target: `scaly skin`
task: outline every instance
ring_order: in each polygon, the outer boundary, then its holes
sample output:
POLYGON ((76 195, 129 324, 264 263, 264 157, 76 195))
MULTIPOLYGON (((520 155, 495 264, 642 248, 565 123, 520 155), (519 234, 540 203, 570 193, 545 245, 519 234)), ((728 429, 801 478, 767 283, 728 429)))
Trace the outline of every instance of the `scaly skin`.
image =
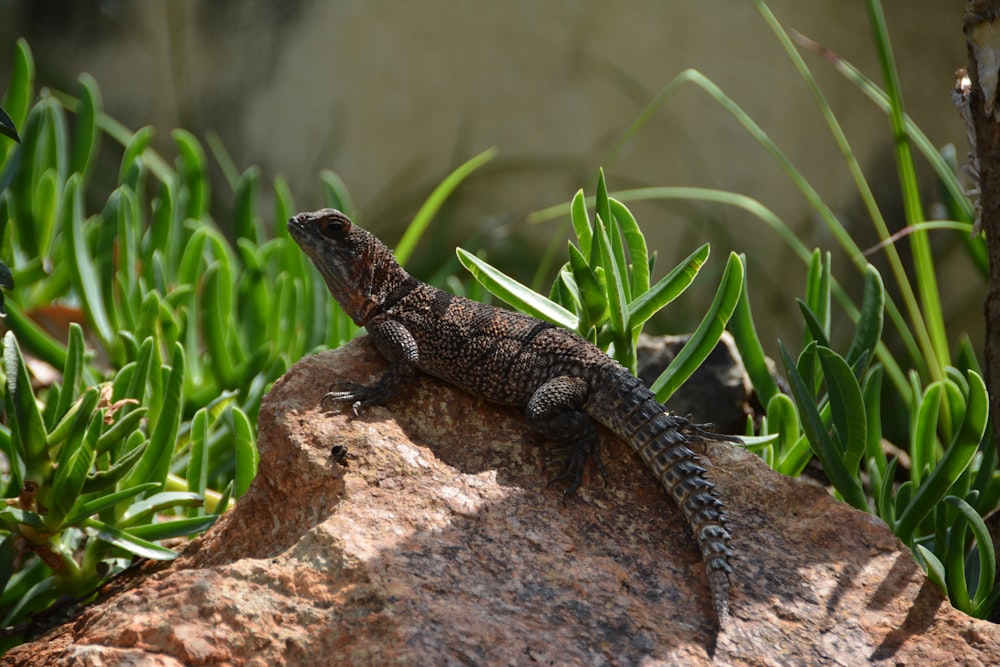
POLYGON ((387 402, 421 370, 487 400, 524 408, 529 427, 568 450, 564 471, 553 481, 567 481, 566 495, 578 488, 585 462, 592 457, 599 465, 596 421, 624 439, 649 467, 684 514, 700 546, 720 630, 729 618, 729 533, 725 530, 722 504, 689 443, 711 438, 729 440, 668 411, 637 378, 581 336, 531 317, 462 298, 420 282, 399 266, 388 247, 336 210, 324 209, 294 216, 287 226, 291 235, 318 268, 334 297, 356 324, 364 326, 389 366, 376 385, 369 387, 347 382, 324 396, 322 401, 349 402, 356 414, 368 406, 387 402))

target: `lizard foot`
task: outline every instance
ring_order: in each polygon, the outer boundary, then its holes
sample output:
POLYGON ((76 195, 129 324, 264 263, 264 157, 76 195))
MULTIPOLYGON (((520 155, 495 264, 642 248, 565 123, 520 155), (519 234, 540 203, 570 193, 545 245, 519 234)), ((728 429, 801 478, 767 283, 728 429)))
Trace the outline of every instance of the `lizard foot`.
POLYGON ((746 445, 742 438, 738 436, 718 433, 713 430, 715 425, 711 423, 703 423, 699 424, 692 421, 691 414, 685 418, 688 423, 682 429, 685 433, 692 441, 696 440, 704 443, 708 440, 713 440, 732 443, 739 445, 745 449, 746 445))
POLYGON ((369 406, 381 404, 384 400, 383 392, 377 387, 371 387, 347 381, 333 383, 326 394, 320 399, 320 405, 325 408, 328 401, 336 403, 351 403, 351 409, 355 416, 359 416, 362 411, 369 406), (338 387, 341 391, 333 391, 338 387))
POLYGON ((557 484, 566 483, 562 496, 563 505, 582 485, 583 473, 588 461, 593 461, 594 465, 600 473, 606 487, 608 483, 606 469, 600 456, 600 450, 598 440, 594 438, 557 446, 551 449, 545 466, 550 468, 559 467, 559 472, 550 479, 547 486, 550 488, 557 484))

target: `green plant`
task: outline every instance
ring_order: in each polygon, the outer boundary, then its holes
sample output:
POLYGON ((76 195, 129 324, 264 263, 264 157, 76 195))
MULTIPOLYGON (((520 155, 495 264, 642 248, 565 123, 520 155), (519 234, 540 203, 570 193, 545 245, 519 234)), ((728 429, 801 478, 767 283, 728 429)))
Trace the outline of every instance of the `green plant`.
MULTIPOLYGON (((906 419, 912 425, 907 451, 910 463, 909 480, 897 485, 898 459, 888 460, 882 445, 882 369, 872 355, 881 334, 885 296, 881 278, 875 267, 867 267, 861 315, 847 352, 836 352, 830 343, 831 313, 830 259, 816 252, 811 263, 806 300, 798 302, 807 327, 802 350, 795 359, 783 344, 778 344, 794 402, 776 390, 766 397, 767 412, 758 429, 761 435, 777 434, 775 441, 758 443, 762 455, 776 470, 797 475, 815 454, 839 496, 860 510, 877 514, 912 549, 932 580, 946 590, 955 606, 973 616, 985 617, 1000 599, 1000 588, 995 581, 995 553, 983 517, 995 508, 1000 497, 1000 478, 995 447, 987 434, 989 411, 987 390, 978 367, 945 368, 946 378, 923 386, 917 373, 910 373, 910 397, 906 419), (948 427, 939 422, 945 404, 952 418, 948 427), (976 590, 970 597, 970 578, 976 590)), ((741 304, 730 325, 744 355, 755 367, 763 358, 763 351, 752 342, 755 335, 747 301, 741 304)), ((960 357, 975 362, 967 349, 960 357)))
MULTIPOLYGON (((692 282, 709 255, 709 245, 703 245, 652 286, 649 279, 656 258, 649 255, 645 239, 633 215, 622 202, 609 196, 602 171, 599 175, 594 220, 590 219, 582 190, 577 192, 570 206, 570 215, 578 244, 568 243, 569 261, 561 268, 548 297, 539 294, 465 250, 457 249, 459 260, 488 291, 521 311, 575 331, 605 350, 634 373, 636 368, 636 342, 645 322, 684 291, 692 282)), ((694 334, 651 387, 661 401, 665 401, 697 368, 714 348, 739 300, 743 279, 743 264, 734 253, 729 258, 715 298, 694 334)))
MULTIPOLYGON (((829 205, 763 129, 719 87, 698 71, 686 70, 670 81, 622 136, 603 162, 608 165, 678 91, 693 84, 726 110, 760 144, 792 181, 865 281, 860 308, 832 274, 829 260, 808 250, 789 226, 762 203, 744 194, 703 188, 657 187, 615 193, 621 201, 682 199, 725 204, 750 212, 777 233, 809 267, 807 297, 800 307, 808 329, 801 352, 794 357, 783 344, 780 351, 793 396, 782 395, 770 373, 750 312, 750 293, 744 285, 740 302, 729 324, 766 412, 751 443, 772 467, 787 474, 799 475, 812 457, 818 458, 839 496, 861 509, 877 512, 911 547, 928 574, 948 592, 956 606, 980 617, 989 613, 998 599, 992 576, 993 548, 981 518, 996 508, 1000 497, 995 451, 981 436, 987 420, 984 388, 975 355, 966 341, 953 350, 954 338, 947 332, 929 239, 930 232, 959 234, 971 260, 985 271, 983 239, 969 239, 974 211, 958 179, 955 162, 947 151, 939 152, 905 113, 886 23, 878 0, 867 0, 866 5, 885 84, 884 91, 843 59, 799 36, 806 50, 820 53, 886 113, 898 170, 906 225, 891 231, 843 129, 792 38, 762 0, 754 4, 805 83, 833 137, 880 242, 865 253, 829 205), (953 220, 926 220, 916 176, 914 149, 934 169, 953 220), (829 339, 834 303, 856 324, 852 345, 845 353, 834 352, 829 339), (888 435, 909 451, 913 466, 907 471, 895 461, 887 462, 880 440, 888 435), (870 252, 884 253, 893 289, 888 291, 867 258, 870 252), (913 265, 907 266, 896 246, 908 242, 913 265), (883 341, 883 327, 899 341, 893 350, 883 341), (967 581, 979 581, 970 597, 967 581)), ((532 219, 538 221, 564 215, 565 206, 538 211, 532 219)))
MULTIPOLYGON (((217 515, 200 509, 190 516, 165 520, 165 516, 178 507, 201 508, 205 489, 198 490, 192 474, 188 475, 189 491, 167 491, 169 466, 181 419, 181 392, 184 370, 182 347, 175 343, 171 365, 161 365, 155 338, 146 338, 137 361, 124 367, 109 381, 83 390, 84 344, 82 328, 72 324, 62 383, 48 388, 44 410, 39 407, 17 339, 11 331, 4 336, 5 410, 11 428, 0 430, 0 450, 10 463, 10 478, 2 485, 7 502, 0 512, 0 626, 10 628, 64 597, 85 601, 110 574, 124 568, 132 557, 169 560, 177 554, 154 542, 201 531, 213 523, 217 515)), ((226 507, 223 502, 214 504, 218 513, 226 507)), ((196 471, 193 462, 187 472, 196 471)))
MULTIPOLYGON (((288 236, 284 223, 296 211, 287 183, 279 176, 273 181, 274 219, 281 221, 269 235, 259 205, 262 176, 256 166, 239 173, 216 137, 207 139, 232 195, 227 236, 215 221, 217 190, 208 177, 208 157, 198 139, 182 129, 171 133, 177 155, 172 165, 151 147, 152 128, 130 131, 103 112, 97 82, 83 74, 77 97, 44 90, 34 103, 34 67, 27 44, 20 41, 4 106, 24 132, 19 147, 0 146, 0 255, 11 258, 17 288, 9 300, 8 333, 4 341, 8 427, 0 424, 0 454, 10 462, 11 473, 0 477, 6 508, 0 511, 0 622, 9 641, 18 641, 29 624, 61 599, 85 601, 101 583, 127 565, 129 557, 169 559, 176 554, 155 541, 199 533, 249 487, 258 466, 255 420, 261 397, 295 360, 317 349, 340 346, 359 330, 330 298, 322 279, 288 236), (110 139, 120 156, 117 183, 103 203, 95 198, 91 177, 110 165, 98 162, 98 145, 110 139), (63 371, 60 381, 33 390, 22 352, 63 371), (55 306, 77 323, 54 336, 38 323, 55 306)), ((444 201, 469 173, 494 155, 488 150, 457 169, 430 196, 406 236, 410 248, 444 201)), ((340 178, 326 170, 319 175, 324 204, 353 213, 350 197, 340 178)))

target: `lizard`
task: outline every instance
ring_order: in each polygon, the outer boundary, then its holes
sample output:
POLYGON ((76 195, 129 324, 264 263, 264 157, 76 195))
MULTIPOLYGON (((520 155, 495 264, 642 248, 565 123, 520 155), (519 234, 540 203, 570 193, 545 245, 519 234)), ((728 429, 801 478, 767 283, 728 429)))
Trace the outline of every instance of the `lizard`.
POLYGON ((652 471, 685 516, 700 549, 719 630, 724 630, 730 615, 730 535, 726 528, 723 504, 698 457, 688 444, 709 439, 739 441, 736 437, 711 433, 708 426, 671 413, 638 378, 580 335, 534 317, 460 297, 417 280, 402 268, 387 245, 338 210, 328 208, 294 215, 288 222, 288 232, 317 268, 334 298, 358 326, 363 326, 388 366, 372 387, 350 382, 335 383, 320 401, 350 404, 356 416, 368 406, 386 404, 421 371, 491 402, 523 408, 528 427, 564 450, 563 468, 552 482, 566 481, 563 499, 580 487, 584 467, 590 460, 601 469, 596 421, 627 442, 652 471))

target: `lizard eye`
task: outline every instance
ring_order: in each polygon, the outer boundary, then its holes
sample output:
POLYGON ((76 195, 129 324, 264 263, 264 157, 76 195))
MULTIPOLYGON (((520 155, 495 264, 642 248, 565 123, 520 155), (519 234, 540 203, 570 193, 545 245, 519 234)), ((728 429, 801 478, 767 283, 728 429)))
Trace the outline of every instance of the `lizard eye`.
POLYGON ((351 225, 350 221, 342 217, 336 216, 322 219, 319 223, 319 230, 324 237, 334 240, 342 239, 346 235, 350 229, 351 225))

